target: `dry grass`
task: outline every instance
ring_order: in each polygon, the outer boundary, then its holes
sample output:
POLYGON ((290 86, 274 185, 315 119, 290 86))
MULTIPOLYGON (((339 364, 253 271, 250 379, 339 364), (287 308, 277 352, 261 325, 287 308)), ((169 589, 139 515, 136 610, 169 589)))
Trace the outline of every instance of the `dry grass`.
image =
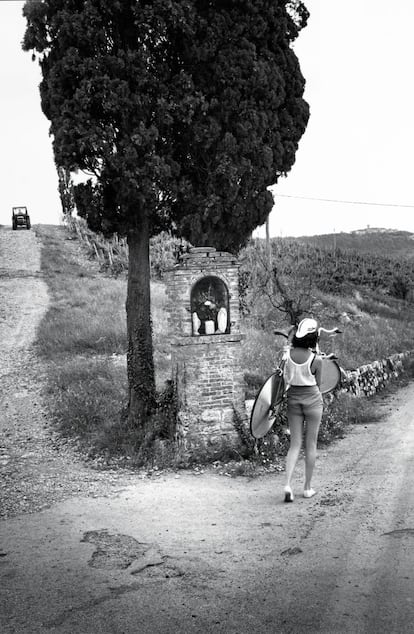
POLYGON ((326 353, 335 352, 339 358, 341 365, 347 369, 353 369, 358 367, 403 351, 414 349, 414 307, 408 303, 366 290, 354 291, 353 297, 340 297, 318 293, 318 300, 322 307, 320 316, 323 323, 332 326, 339 326, 342 330, 342 334, 332 338, 326 338, 321 342, 326 353))
POLYGON ((51 358, 60 353, 68 353, 75 354, 88 352, 98 354, 120 354, 125 353, 127 344, 126 337, 125 296, 125 284, 118 280, 106 279, 104 285, 100 279, 72 278, 66 274, 62 274, 57 285, 54 285, 54 300, 46 319, 42 324, 38 334, 38 343, 44 355, 51 358))
MULTIPOLYGON (((124 274, 116 278, 104 274, 96 261, 86 259, 84 246, 76 239, 71 239, 65 227, 40 226, 35 229, 42 242, 42 271, 49 286, 51 305, 39 328, 37 346, 48 367, 48 398, 54 419, 63 434, 77 438, 82 449, 92 456, 121 456, 133 463, 138 451, 136 430, 128 429, 122 416, 128 397, 125 354, 127 346, 125 305, 126 281, 124 274)), ((385 304, 379 299, 359 295, 345 299, 320 295, 319 300, 322 322, 327 325, 337 325, 339 316, 346 311, 349 321, 344 322, 342 335, 323 342, 324 351, 335 351, 343 367, 350 368, 414 347, 411 314, 402 311, 401 303, 385 304)), ((284 341, 268 331, 254 327, 251 322, 244 327, 243 363, 248 390, 247 397, 253 397, 261 383, 277 366, 284 341)), ((160 394, 171 375, 170 350, 167 322, 165 285, 159 281, 151 284, 155 368, 157 387, 160 394)), ((327 442, 341 435, 349 422, 360 422, 373 416, 369 401, 360 401, 345 395, 327 407, 321 431, 321 442, 327 442)), ((161 438, 168 438, 173 418, 172 403, 165 396, 163 413, 156 423, 161 438)), ((275 461, 275 447, 262 441, 260 459, 263 464, 275 461)), ((279 452, 286 449, 287 444, 282 425, 278 431, 280 435, 279 452)), ((166 460, 173 462, 175 453, 168 451, 166 460)))
MULTIPOLYGON (((96 265, 85 257, 85 251, 77 240, 68 240, 68 232, 62 227, 38 226, 35 231, 42 242, 42 271, 48 285, 52 303, 39 328, 36 345, 48 368, 48 400, 53 418, 62 434, 77 439, 82 450, 92 456, 108 456, 120 455, 131 459, 137 450, 137 430, 127 429, 122 417, 128 398, 126 367, 126 352, 127 348, 125 303, 126 297, 126 276, 115 278, 103 274, 96 265)), ((166 298, 164 285, 155 281, 152 285, 152 317, 154 325, 154 351, 157 385, 161 394, 171 374, 165 310, 166 298)))

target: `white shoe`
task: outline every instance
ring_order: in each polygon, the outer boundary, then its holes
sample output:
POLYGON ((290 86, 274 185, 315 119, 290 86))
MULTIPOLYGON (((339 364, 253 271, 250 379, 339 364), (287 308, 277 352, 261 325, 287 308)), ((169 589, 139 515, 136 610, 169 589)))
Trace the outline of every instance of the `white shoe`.
POLYGON ((287 502, 293 502, 294 498, 294 496, 292 490, 290 486, 285 486, 284 493, 285 491, 285 496, 284 501, 287 502))
POLYGON ((316 493, 316 491, 315 490, 311 488, 312 489, 304 490, 303 497, 305 498, 309 498, 313 497, 316 493))

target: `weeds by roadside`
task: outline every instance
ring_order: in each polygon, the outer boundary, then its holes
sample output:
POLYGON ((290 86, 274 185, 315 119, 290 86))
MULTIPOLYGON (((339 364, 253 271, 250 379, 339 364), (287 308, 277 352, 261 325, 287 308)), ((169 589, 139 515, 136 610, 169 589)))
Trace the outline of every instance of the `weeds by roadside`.
POLYGON ((42 239, 41 264, 42 272, 47 282, 51 296, 51 306, 39 329, 37 339, 38 349, 45 358, 54 359, 57 355, 96 354, 125 354, 127 345, 125 308, 126 284, 124 280, 104 277, 93 267, 86 263, 76 241, 68 240, 65 229, 61 227, 36 226, 36 234, 42 239))
MULTIPOLYGON (((129 428, 123 415, 128 396, 125 353, 127 348, 125 314, 126 280, 124 275, 112 277, 103 273, 98 263, 88 260, 83 245, 62 227, 37 226, 35 230, 42 243, 42 271, 49 287, 51 305, 39 328, 37 342, 38 349, 48 368, 48 399, 53 417, 62 435, 76 439, 79 448, 98 464, 117 464, 139 466, 144 462, 158 468, 194 466, 194 462, 182 459, 172 439, 174 435, 175 407, 171 386, 165 383, 170 376, 170 352, 165 306, 165 286, 160 282, 152 282, 152 313, 154 328, 154 349, 159 405, 153 422, 154 428, 151 447, 139 447, 137 430, 129 428)), ((227 462, 226 472, 231 475, 252 475, 265 471, 282 470, 289 439, 283 408, 274 428, 264 439, 256 442, 245 433, 243 449, 238 453, 225 447, 215 455, 199 456, 199 463, 217 464, 227 462)), ((246 322, 244 329, 248 334, 243 354, 248 397, 253 398, 264 380, 277 366, 278 348, 273 335, 246 322)), ((325 444, 343 436, 349 423, 369 422, 375 419, 375 397, 360 400, 342 393, 334 398, 327 398, 319 443, 325 444)), ((373 325, 372 331, 377 347, 393 327, 391 321, 380 327, 373 325)))
POLYGON ((71 358, 61 356, 48 361, 48 386, 49 406, 57 427, 62 434, 77 439, 83 448, 89 447, 93 454, 106 449, 104 439, 119 419, 121 411, 125 404, 125 397, 127 393, 126 373, 109 358, 98 356, 85 356, 76 355, 71 358))
MULTIPOLYGON (((124 463, 134 462, 137 456, 137 430, 128 428, 122 415, 128 399, 128 390, 126 368, 126 317, 125 313, 126 279, 121 276, 116 278, 103 274, 99 267, 87 259, 83 247, 78 240, 71 238, 65 228, 41 225, 34 228, 42 243, 41 268, 49 289, 51 304, 38 329, 36 346, 46 363, 48 379, 48 403, 56 426, 62 435, 75 439, 81 452, 100 463, 105 463, 112 459, 124 463)), ((159 419, 168 390, 163 388, 169 375, 169 346, 166 336, 164 304, 166 300, 163 285, 155 282, 152 286, 152 302, 155 350, 160 406, 156 415, 159 419)))

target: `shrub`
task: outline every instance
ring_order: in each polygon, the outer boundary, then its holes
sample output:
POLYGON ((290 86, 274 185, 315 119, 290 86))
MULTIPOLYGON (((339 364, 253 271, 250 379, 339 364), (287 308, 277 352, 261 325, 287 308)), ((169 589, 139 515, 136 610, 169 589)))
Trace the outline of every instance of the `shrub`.
MULTIPOLYGON (((158 406, 143 442, 142 430, 130 428, 122 415, 128 396, 126 373, 125 279, 99 273, 97 265, 86 260, 78 240, 68 240, 67 230, 62 227, 40 227, 35 229, 43 241, 42 254, 42 270, 49 286, 51 305, 39 328, 37 344, 41 353, 47 360, 49 401, 55 421, 63 435, 76 438, 80 446, 92 456, 136 465, 149 464, 188 466, 189 462, 177 451, 174 443, 176 406, 171 384, 165 382, 170 378, 170 343, 166 318, 166 293, 163 281, 152 281, 151 290, 158 406)), ((341 366, 351 368, 414 346, 412 332, 412 311, 406 303, 384 299, 380 293, 371 294, 361 289, 342 298, 317 291, 314 296, 315 313, 326 326, 336 325, 344 311, 347 317, 343 325, 343 334, 332 340, 323 341, 324 351, 337 353, 341 366)), ((266 303, 259 298, 263 315, 256 307, 242 323, 243 332, 247 335, 242 348, 242 365, 245 369, 246 397, 254 398, 264 381, 278 365, 284 340, 273 335, 274 328, 283 329, 283 317, 276 323, 272 312, 265 313, 266 303)), ((242 447, 239 451, 226 445, 202 452, 193 461, 210 463, 216 460, 243 460, 239 472, 250 473, 257 468, 280 468, 289 445, 285 404, 280 409, 273 428, 265 438, 254 442, 246 425, 237 428, 242 447)), ((348 423, 359 423, 375 420, 372 399, 357 399, 345 394, 339 394, 334 397, 327 397, 320 435, 320 444, 342 436, 348 423)), ((414 375, 414 362, 407 361, 407 376, 414 375)))

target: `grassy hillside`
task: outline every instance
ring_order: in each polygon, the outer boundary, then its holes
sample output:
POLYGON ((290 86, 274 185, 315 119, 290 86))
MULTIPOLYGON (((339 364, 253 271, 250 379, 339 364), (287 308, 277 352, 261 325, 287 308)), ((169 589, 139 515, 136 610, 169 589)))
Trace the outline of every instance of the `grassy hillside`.
POLYGON ((338 247, 335 249, 303 243, 298 241, 278 240, 273 243, 275 264, 283 269, 285 265, 286 255, 289 251, 289 258, 294 253, 297 263, 312 271, 313 281, 320 291, 336 293, 342 293, 354 287, 362 287, 381 291, 388 296, 400 299, 406 299, 412 290, 414 275, 414 259, 391 257, 386 253, 380 254, 368 252, 364 253, 348 249, 342 249, 338 247))
MULTIPOLYGON (((80 236, 63 227, 37 225, 34 229, 42 244, 42 271, 51 295, 51 305, 39 328, 37 342, 39 353, 44 360, 48 379, 47 397, 52 416, 62 434, 72 438, 97 461, 119 456, 120 460, 134 462, 138 449, 134 429, 126 428, 122 413, 128 400, 125 357, 127 341, 125 317, 126 277, 122 267, 101 258, 93 246, 93 236, 88 236, 86 244, 80 236)), ((281 287, 288 295, 288 299, 304 313, 315 315, 327 328, 340 324, 343 334, 321 342, 325 352, 335 352, 344 368, 353 368, 397 352, 414 348, 414 303, 392 296, 385 286, 372 288, 357 281, 339 287, 341 292, 331 293, 321 289, 323 282, 332 278, 318 247, 299 245, 295 251, 290 240, 275 244, 273 264, 281 287), (314 264, 319 262, 319 277, 314 274, 314 264)), ((287 314, 277 306, 281 299, 276 283, 269 289, 263 243, 251 243, 240 255, 241 269, 242 330, 247 335, 243 346, 243 364, 246 383, 246 399, 254 396, 260 383, 274 371, 284 341, 272 334, 275 328, 286 328, 290 323, 287 314)), ((156 377, 161 415, 156 421, 158 437, 169 440, 174 419, 173 406, 166 382, 171 378, 169 339, 167 326, 165 284, 162 279, 162 266, 172 258, 171 244, 153 244, 152 313, 156 377)), ((344 421, 352 415, 360 417, 363 409, 360 404, 350 406, 342 401, 335 404, 337 415, 328 412, 322 435, 328 439, 334 427, 339 434, 344 421)))
POLYGON ((310 236, 306 236, 295 239, 303 244, 307 244, 329 250, 330 251, 337 249, 354 251, 361 255, 366 254, 390 257, 396 259, 414 259, 414 234, 406 231, 388 230, 376 228, 372 228, 345 233, 339 233, 310 236))
MULTIPOLYGON (((272 240, 271 258, 267 252, 265 242, 257 240, 248 245, 240 254, 241 266, 241 296, 246 328, 253 338, 267 336, 267 344, 262 353, 271 355, 273 329, 284 329, 307 314, 314 315, 327 329, 338 325, 344 333, 334 339, 322 342, 328 352, 334 351, 339 357, 344 368, 351 369, 397 352, 414 348, 414 260, 393 258, 375 253, 359 253, 353 250, 341 249, 332 250, 326 247, 303 242, 299 239, 278 238, 272 240)), ((253 351, 249 364, 257 368, 258 364, 253 351)))

